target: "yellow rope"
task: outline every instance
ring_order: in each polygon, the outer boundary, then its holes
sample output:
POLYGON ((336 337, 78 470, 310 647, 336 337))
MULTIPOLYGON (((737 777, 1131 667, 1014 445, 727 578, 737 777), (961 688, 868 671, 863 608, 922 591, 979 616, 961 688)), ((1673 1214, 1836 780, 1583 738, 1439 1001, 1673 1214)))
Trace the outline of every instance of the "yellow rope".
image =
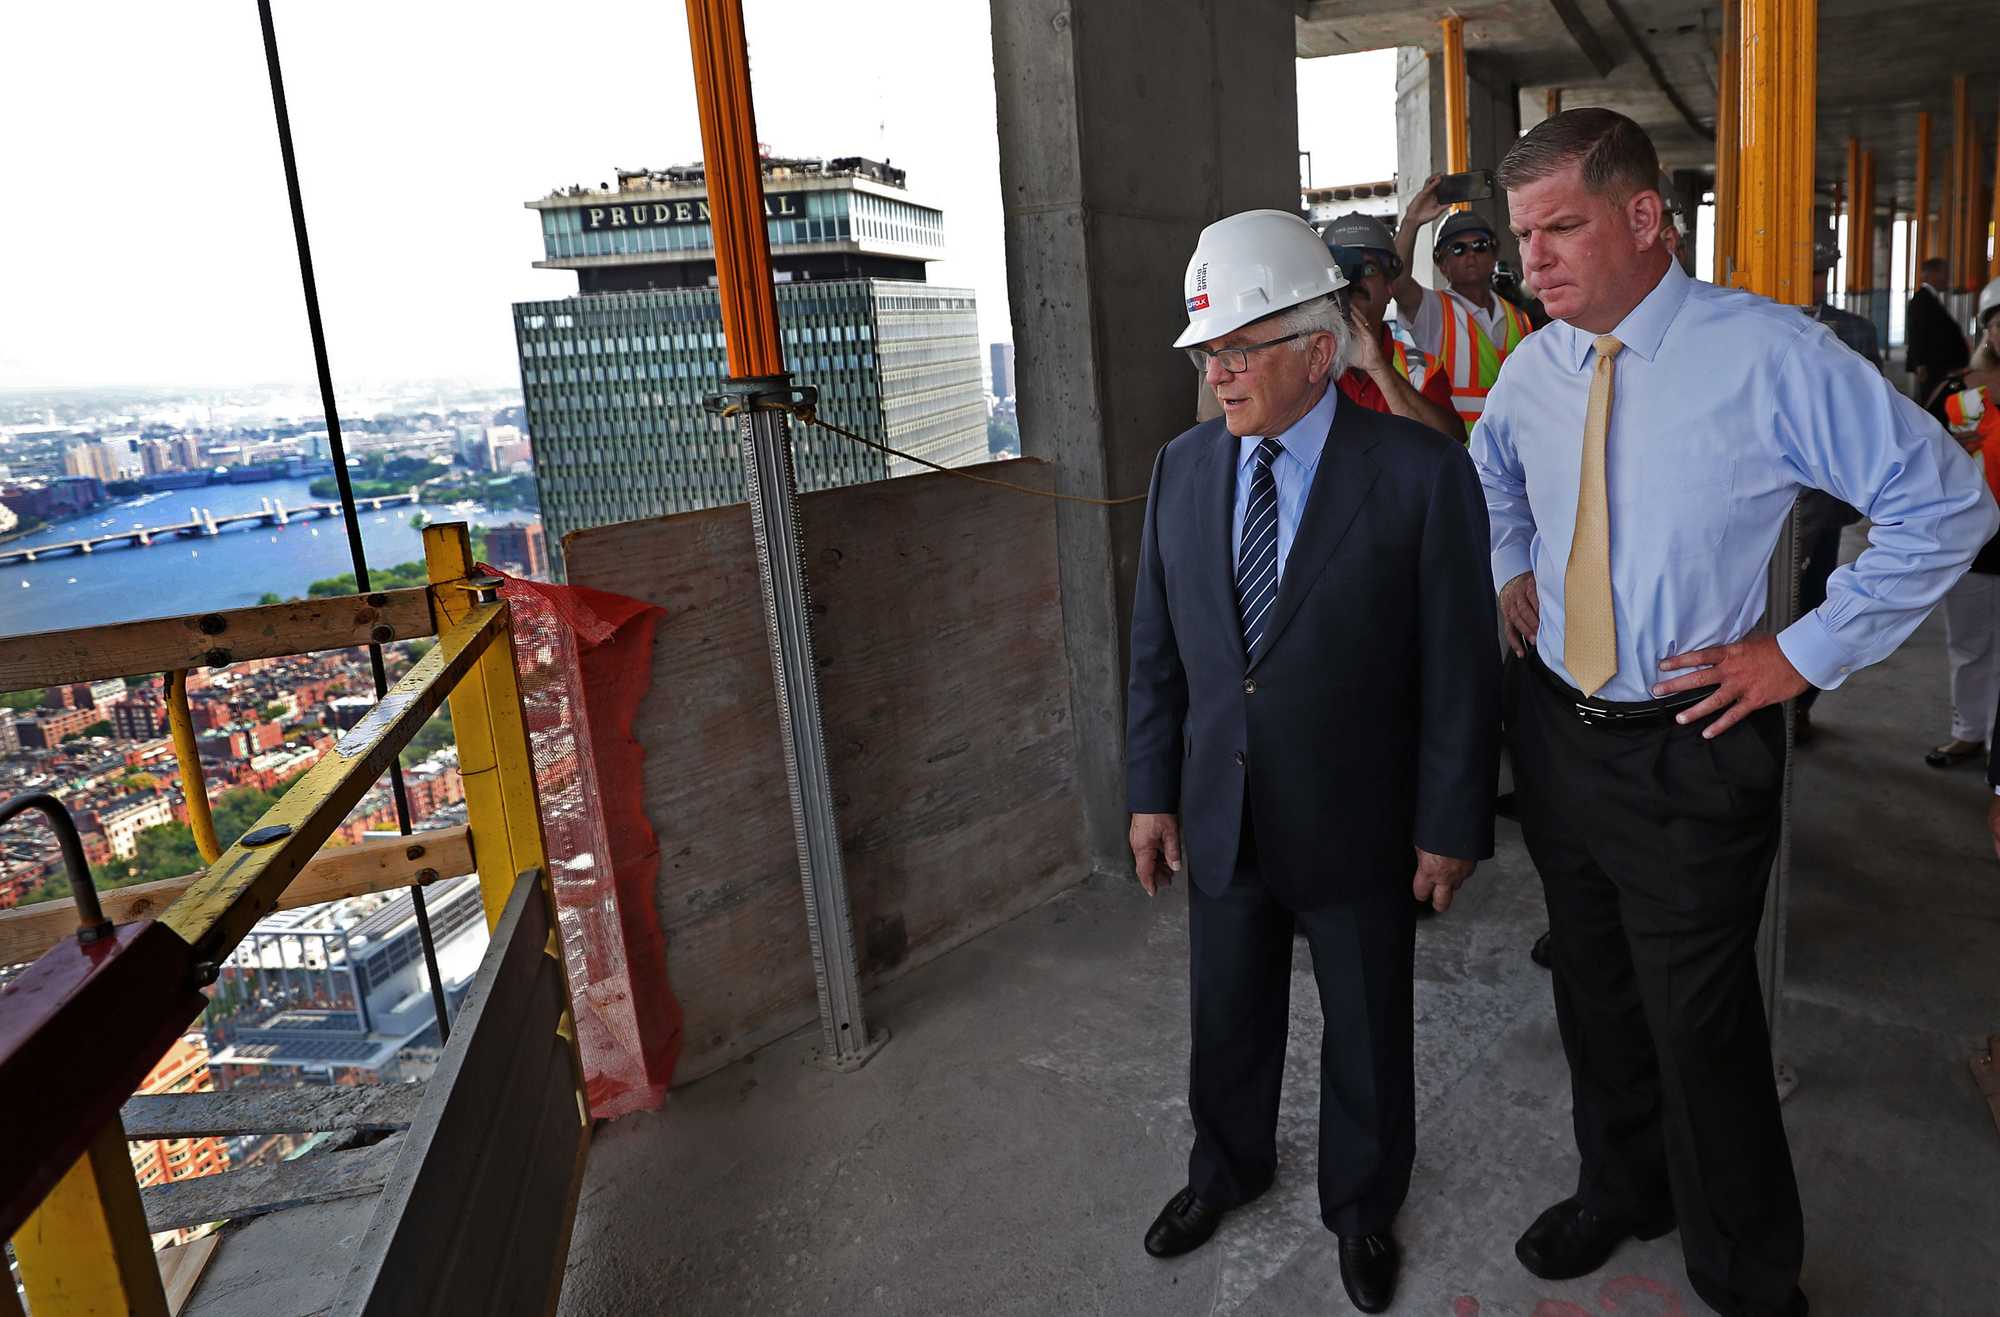
MULTIPOLYGON (((877 442, 818 416, 810 405, 770 400, 759 404, 770 409, 784 411, 803 423, 813 425, 871 449, 909 461, 950 476, 1031 496, 1108 508, 1145 502, 1145 494, 1116 498, 1095 498, 1039 489, 1011 482, 973 474, 961 469, 951 468, 877 442)), ((719 414, 727 418, 739 414, 745 409, 741 403, 735 403, 722 408, 719 414)))

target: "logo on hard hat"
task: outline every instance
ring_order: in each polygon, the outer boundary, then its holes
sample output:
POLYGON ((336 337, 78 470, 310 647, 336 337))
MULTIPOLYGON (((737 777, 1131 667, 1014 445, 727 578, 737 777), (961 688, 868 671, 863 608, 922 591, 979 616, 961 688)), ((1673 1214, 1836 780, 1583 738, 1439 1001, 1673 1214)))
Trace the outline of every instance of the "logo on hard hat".
POLYGON ((1186 308, 1189 313, 1199 312, 1209 308, 1209 298, 1205 292, 1186 299, 1186 308))

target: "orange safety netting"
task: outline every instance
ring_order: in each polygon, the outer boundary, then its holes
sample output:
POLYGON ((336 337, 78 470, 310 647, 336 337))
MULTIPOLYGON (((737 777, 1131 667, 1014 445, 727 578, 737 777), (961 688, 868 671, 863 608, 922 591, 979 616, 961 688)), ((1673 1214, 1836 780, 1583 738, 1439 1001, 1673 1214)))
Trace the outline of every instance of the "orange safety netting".
POLYGON ((631 729, 639 705, 650 685, 654 631, 663 611, 656 606, 606 592, 509 578, 500 593, 511 605, 517 671, 534 758, 548 853, 592 1115, 600 1119, 655 1108, 662 1102, 681 1048, 683 1017, 667 979, 663 935, 653 897, 660 852, 643 804, 643 752, 631 729))

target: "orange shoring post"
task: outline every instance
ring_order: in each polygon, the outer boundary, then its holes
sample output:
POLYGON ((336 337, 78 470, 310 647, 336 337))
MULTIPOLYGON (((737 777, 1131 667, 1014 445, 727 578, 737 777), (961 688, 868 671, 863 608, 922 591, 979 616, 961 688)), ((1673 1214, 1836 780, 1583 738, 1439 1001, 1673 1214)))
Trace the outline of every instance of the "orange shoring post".
POLYGON ((1949 264, 1948 287, 1954 291, 1964 286, 1964 268, 1966 197, 1968 190, 1967 166, 1970 123, 1966 75, 1958 74, 1953 77, 1953 129, 1952 166, 1948 197, 1948 230, 1944 255, 1949 264))
POLYGON ((1740 69, 1739 0, 1724 0, 1718 52, 1719 81, 1715 147, 1716 158, 1714 260, 1711 276, 1717 285, 1728 286, 1740 263, 1739 232, 1740 69))
POLYGON ((1860 275, 1856 291, 1867 293, 1873 290, 1875 283, 1875 220, 1876 160, 1873 150, 1864 150, 1862 154, 1860 168, 1860 189, 1854 211, 1860 219, 1860 275))
POLYGON ((1988 259, 1987 268, 1988 280, 2000 278, 2000 120, 1996 120, 1996 128, 1994 162, 1994 179, 1989 220, 1993 249, 1988 259))
POLYGON ((1932 232, 1930 200, 1931 192, 1931 113, 1923 110, 1917 117, 1917 144, 1914 213, 1914 229, 1911 236, 1910 251, 1911 278, 1907 281, 1913 291, 1916 285, 1915 275, 1923 260, 1929 256, 1932 232))
POLYGON ((1781 302, 1801 306, 1811 299, 1812 225, 1817 33, 1817 0, 1742 0, 1739 47, 1741 51, 1739 248, 1743 257, 1731 283, 1781 302))
POLYGON ((1863 181, 1862 172, 1862 156, 1858 139, 1850 135, 1846 144, 1846 162, 1841 198, 1846 221, 1843 281, 1846 292, 1851 295, 1862 286, 1862 235, 1861 202, 1863 181))
POLYGON ((1545 111, 1546 117, 1553 117, 1562 111, 1562 88, 1551 87, 1547 90, 1545 98, 1545 111))
POLYGON ((1446 124, 1447 163, 1449 172, 1463 172, 1469 169, 1469 130, 1466 69, 1464 45, 1464 20, 1455 14, 1439 20, 1442 36, 1446 124))
POLYGON ((741 0, 687 0, 688 23, 717 268, 719 298, 732 378, 778 375, 785 372, 764 218, 764 202, 741 0))

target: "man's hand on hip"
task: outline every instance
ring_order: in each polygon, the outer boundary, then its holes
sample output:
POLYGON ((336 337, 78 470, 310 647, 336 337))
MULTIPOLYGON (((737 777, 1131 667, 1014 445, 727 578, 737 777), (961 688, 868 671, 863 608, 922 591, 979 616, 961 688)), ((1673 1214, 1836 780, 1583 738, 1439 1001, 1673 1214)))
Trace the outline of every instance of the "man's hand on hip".
POLYGON ((1182 862, 1180 836, 1177 816, 1169 813, 1135 813, 1131 817, 1128 839, 1133 855, 1139 881, 1149 897, 1156 895, 1158 890, 1171 885, 1171 874, 1179 871, 1182 862))
POLYGON ((1526 657, 1526 649, 1536 644, 1539 628, 1539 600, 1534 574, 1530 571, 1519 574, 1503 586, 1499 595, 1499 609, 1505 625, 1508 643, 1517 657, 1526 657))
POLYGON ((1811 685, 1792 665, 1773 636, 1759 634, 1729 644, 1676 655, 1661 663, 1662 670, 1701 669, 1654 685, 1651 692, 1657 697, 1710 686, 1717 687, 1708 698, 1676 715, 1676 722, 1686 725, 1713 714, 1718 715, 1701 733, 1711 740, 1757 710, 1796 696, 1811 685))
POLYGON ((1416 900, 1428 901, 1437 912, 1442 913, 1448 909, 1456 892, 1472 874, 1476 866, 1476 861, 1438 855, 1416 847, 1417 867, 1412 888, 1416 900))

